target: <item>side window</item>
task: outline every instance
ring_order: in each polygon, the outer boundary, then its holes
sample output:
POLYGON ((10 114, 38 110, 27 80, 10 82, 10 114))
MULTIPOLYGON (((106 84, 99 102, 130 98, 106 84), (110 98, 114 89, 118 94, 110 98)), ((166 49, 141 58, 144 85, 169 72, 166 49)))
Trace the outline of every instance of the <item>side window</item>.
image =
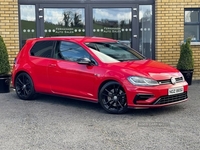
POLYGON ((61 59, 67 60, 69 61, 73 61, 77 62, 79 59, 84 58, 90 58, 90 54, 84 49, 82 47, 75 43, 63 41, 60 41, 57 47, 56 58, 61 59))
POLYGON ((31 56, 35 56, 49 58, 53 57, 51 56, 52 54, 54 41, 38 41, 40 42, 36 42, 32 48, 30 52, 31 56))

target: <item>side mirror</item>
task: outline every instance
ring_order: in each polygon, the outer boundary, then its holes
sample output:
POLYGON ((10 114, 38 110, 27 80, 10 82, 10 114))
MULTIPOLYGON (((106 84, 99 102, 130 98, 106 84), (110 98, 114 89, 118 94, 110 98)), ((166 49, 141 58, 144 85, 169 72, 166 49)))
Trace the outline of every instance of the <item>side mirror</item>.
POLYGON ((80 58, 82 59, 78 59, 78 64, 92 65, 92 61, 90 59, 86 58, 80 58))

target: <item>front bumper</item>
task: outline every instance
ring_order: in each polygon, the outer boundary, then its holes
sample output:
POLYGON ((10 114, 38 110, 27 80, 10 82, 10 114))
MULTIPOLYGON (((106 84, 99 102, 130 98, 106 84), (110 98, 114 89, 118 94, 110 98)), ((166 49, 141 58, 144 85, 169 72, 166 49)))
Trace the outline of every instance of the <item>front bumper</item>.
POLYGON ((136 86, 133 87, 129 86, 129 88, 127 90, 127 95, 128 107, 141 107, 145 108, 154 107, 159 107, 171 105, 187 101, 188 97, 187 93, 188 89, 188 85, 187 82, 181 82, 174 85, 170 84, 155 86, 148 87, 136 86), (172 88, 176 88, 178 87, 183 87, 184 90, 183 93, 180 93, 172 95, 168 95, 168 89, 172 88))

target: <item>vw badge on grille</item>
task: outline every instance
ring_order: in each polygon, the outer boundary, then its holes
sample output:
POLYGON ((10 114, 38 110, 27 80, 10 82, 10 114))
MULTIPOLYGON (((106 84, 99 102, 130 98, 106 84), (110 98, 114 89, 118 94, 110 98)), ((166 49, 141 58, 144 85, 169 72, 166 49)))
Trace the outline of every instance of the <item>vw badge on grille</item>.
POLYGON ((171 77, 171 82, 173 85, 176 84, 176 79, 173 77, 171 77))

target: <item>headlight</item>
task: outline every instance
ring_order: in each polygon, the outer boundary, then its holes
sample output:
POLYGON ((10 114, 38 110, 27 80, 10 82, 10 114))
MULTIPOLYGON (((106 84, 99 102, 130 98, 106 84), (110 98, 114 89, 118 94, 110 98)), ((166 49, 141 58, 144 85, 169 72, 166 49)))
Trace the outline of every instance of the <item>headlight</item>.
POLYGON ((182 73, 180 71, 180 74, 183 80, 181 81, 185 81, 185 79, 182 73))
POLYGON ((160 84, 156 81, 148 78, 139 77, 135 76, 130 76, 132 77, 128 77, 128 79, 133 85, 142 86, 153 86, 158 85, 160 84))

